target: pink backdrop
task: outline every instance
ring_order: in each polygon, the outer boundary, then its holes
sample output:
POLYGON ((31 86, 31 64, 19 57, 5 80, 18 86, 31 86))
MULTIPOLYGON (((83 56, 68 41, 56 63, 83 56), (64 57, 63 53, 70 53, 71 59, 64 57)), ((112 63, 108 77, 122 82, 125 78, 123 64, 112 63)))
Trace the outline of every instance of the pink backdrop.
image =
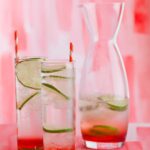
MULTIPOLYGON (((84 43, 82 35, 81 16, 78 6, 79 2, 78 0, 24 0, 0 0, 0 84, 0 124, 15 124, 15 93, 14 70, 14 38, 13 34, 14 30, 18 30, 19 42, 19 47, 20 55, 46 55, 52 58, 68 58, 69 53, 68 44, 71 41, 75 44, 74 57, 76 61, 77 75, 77 86, 80 78, 80 72, 86 52, 86 46, 82 43, 84 43)), ((122 23, 118 41, 121 53, 122 53, 127 71, 130 89, 130 122, 146 123, 150 123, 150 119, 149 115, 150 111, 149 107, 150 105, 150 82, 149 78, 150 74, 150 58, 149 60, 150 52, 150 0, 127 0, 124 17, 122 23)))

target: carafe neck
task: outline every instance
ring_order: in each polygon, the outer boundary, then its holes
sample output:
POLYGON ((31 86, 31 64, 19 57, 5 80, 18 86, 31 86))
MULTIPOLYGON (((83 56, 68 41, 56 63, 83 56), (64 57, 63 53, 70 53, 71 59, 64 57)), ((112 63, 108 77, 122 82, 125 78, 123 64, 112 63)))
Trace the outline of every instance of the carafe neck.
POLYGON ((109 41, 117 37, 120 27, 121 22, 122 20, 122 16, 124 8, 124 3, 119 2, 105 3, 99 3, 89 2, 87 3, 83 3, 81 6, 85 22, 90 35, 91 40, 95 42, 102 41, 109 41))

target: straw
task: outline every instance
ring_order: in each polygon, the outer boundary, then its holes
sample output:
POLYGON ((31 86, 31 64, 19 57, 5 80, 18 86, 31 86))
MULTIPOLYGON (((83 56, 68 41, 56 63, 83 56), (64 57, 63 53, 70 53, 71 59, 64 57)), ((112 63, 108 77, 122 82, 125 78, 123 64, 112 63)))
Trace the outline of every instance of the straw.
POLYGON ((15 31, 14 34, 15 46, 15 54, 17 60, 18 57, 18 38, 17 31, 15 31))
POLYGON ((74 43, 70 42, 70 50, 69 61, 72 62, 73 62, 73 55, 72 57, 73 51, 73 44, 74 43))

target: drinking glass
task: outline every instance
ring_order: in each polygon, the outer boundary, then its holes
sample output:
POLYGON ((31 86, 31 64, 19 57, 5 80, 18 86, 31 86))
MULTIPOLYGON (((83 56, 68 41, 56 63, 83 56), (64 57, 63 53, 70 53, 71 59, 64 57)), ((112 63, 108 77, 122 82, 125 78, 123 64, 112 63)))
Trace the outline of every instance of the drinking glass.
POLYGON ((55 60, 53 61, 47 60, 42 62, 42 67, 41 71, 42 77, 42 82, 41 95, 43 106, 43 111, 42 109, 43 115, 43 134, 44 146, 45 150, 59 149, 64 150, 74 150, 75 148, 75 102, 74 95, 75 91, 74 86, 74 67, 73 63, 68 61, 69 60, 55 60))
POLYGON ((15 70, 16 82, 16 97, 17 103, 16 107, 17 111, 17 115, 18 135, 18 149, 21 150, 27 149, 42 150, 43 148, 43 141, 42 120, 42 111, 40 94, 41 84, 41 62, 44 58, 33 58, 29 57, 27 58, 16 58, 15 70))
POLYGON ((122 17, 123 17, 124 3, 120 2, 100 2, 93 2, 81 3, 80 8, 82 13, 84 25, 86 26, 90 40, 88 42, 88 51, 86 59, 84 64, 81 78, 79 107, 80 111, 81 119, 80 123, 82 136, 84 140, 86 147, 96 149, 112 149, 121 147, 124 144, 126 137, 128 125, 128 101, 129 99, 128 86, 125 68, 119 49, 117 42, 117 37, 121 23, 122 17))

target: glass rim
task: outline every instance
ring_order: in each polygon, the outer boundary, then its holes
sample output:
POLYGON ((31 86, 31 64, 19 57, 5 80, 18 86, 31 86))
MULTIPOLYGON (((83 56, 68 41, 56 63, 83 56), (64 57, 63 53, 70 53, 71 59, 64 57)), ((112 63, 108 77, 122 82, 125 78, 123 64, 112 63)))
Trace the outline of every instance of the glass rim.
POLYGON ((42 65, 43 63, 56 64, 62 64, 60 63, 69 64, 74 64, 74 61, 70 62, 69 59, 46 59, 42 61, 42 65))
POLYGON ((17 57, 19 58, 15 57, 14 60, 21 61, 27 60, 30 59, 44 59, 40 61, 43 62, 41 63, 74 63, 75 61, 74 60, 71 62, 68 60, 70 59, 51 59, 46 57, 40 56, 34 56, 36 57, 32 56, 27 56, 23 57, 17 57))
POLYGON ((14 60, 19 60, 20 61, 28 59, 45 59, 47 57, 39 56, 25 56, 23 57, 15 57, 14 60))

